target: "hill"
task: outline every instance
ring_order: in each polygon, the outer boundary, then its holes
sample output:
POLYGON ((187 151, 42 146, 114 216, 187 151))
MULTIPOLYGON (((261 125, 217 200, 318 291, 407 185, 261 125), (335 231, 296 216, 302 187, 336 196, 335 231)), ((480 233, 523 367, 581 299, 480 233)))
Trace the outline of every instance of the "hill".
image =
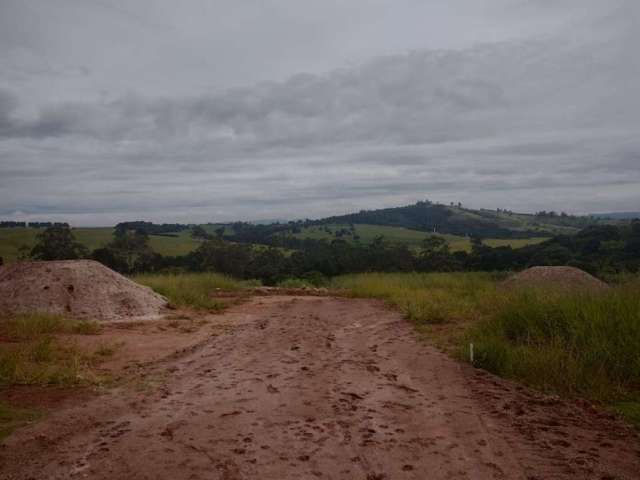
POLYGON ((596 213, 590 215, 597 218, 605 219, 624 220, 629 220, 636 219, 640 218, 640 211, 633 211, 629 212, 618 212, 596 213))
POLYGON ((545 237, 561 234, 576 233, 580 228, 602 222, 602 220, 586 216, 574 216, 552 212, 540 212, 536 214, 515 213, 507 210, 476 210, 453 205, 436 204, 428 201, 421 201, 412 205, 374 210, 363 210, 357 213, 329 217, 308 222, 313 225, 340 224, 362 224, 399 227, 418 231, 465 236, 477 236, 485 238, 522 238, 545 237))

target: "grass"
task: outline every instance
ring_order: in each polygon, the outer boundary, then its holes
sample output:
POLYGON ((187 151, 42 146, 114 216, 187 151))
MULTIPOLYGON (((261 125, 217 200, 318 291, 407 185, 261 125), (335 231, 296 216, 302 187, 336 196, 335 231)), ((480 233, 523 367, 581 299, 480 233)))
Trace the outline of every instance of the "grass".
POLYGON ((477 365, 505 377, 519 379, 544 391, 571 396, 578 395, 605 402, 633 401, 640 392, 640 307, 639 282, 630 282, 600 294, 590 294, 531 289, 506 293, 496 301, 490 315, 483 319, 468 331, 467 339, 475 344, 477 365))
POLYGON ((0 441, 7 437, 13 430, 17 428, 42 418, 42 412, 36 409, 15 407, 2 402, 0 402, 0 441))
POLYGON ((36 314, 22 314, 7 318, 0 319, 0 378, 0 385, 20 384, 25 385, 36 384, 40 385, 53 384, 69 385, 97 380, 92 374, 90 367, 96 362, 94 358, 67 340, 63 342, 56 338, 55 334, 79 334, 83 335, 100 333, 97 323, 69 319, 59 316, 38 313, 36 314))
POLYGON ((134 280, 151 288, 167 298, 173 306, 188 307, 200 310, 221 310, 225 304, 211 295, 216 289, 231 290, 239 290, 248 286, 255 285, 255 282, 244 282, 235 280, 230 277, 220 274, 206 272, 208 273, 160 274, 146 274, 134 276, 134 280))
POLYGON ((31 340, 47 334, 61 333, 92 334, 97 334, 101 331, 98 323, 93 321, 78 320, 74 320, 57 315, 42 313, 33 313, 31 314, 21 314, 0 320, 0 337, 8 339, 12 341, 20 341, 31 340))
POLYGON ((545 392, 571 397, 581 397, 601 402, 640 427, 640 278, 629 278, 599 295, 567 291, 561 292, 535 288, 507 291, 498 286, 493 275, 480 273, 374 274, 340 276, 333 280, 333 287, 345 289, 352 296, 383 299, 398 308, 437 344, 456 345, 455 355, 466 360, 469 342, 474 342, 475 365, 499 375, 522 382, 545 392))
POLYGON ((408 318, 420 324, 436 324, 458 319, 474 319, 480 314, 488 296, 493 296, 495 292, 495 283, 490 273, 455 273, 406 273, 388 274, 372 273, 341 276, 333 280, 332 288, 345 289, 353 296, 369 298, 380 298, 399 308, 408 318))
MULTIPOLYGON (((31 247, 35 244, 37 234, 43 231, 43 229, 27 228, 0 228, 0 256, 8 263, 16 261, 19 254, 19 248, 23 245, 31 247)), ((201 241, 191 238, 190 229, 176 233, 177 237, 149 236, 149 244, 155 251, 165 256, 173 256, 184 255, 194 250, 200 245, 201 241)), ((77 240, 87 247, 90 251, 103 246, 113 240, 113 227, 81 227, 73 229, 73 233, 77 240)))

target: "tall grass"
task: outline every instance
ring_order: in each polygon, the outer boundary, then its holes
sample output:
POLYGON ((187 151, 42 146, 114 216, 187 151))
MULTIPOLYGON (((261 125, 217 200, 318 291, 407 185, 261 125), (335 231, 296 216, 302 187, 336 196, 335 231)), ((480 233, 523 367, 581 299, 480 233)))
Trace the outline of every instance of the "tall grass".
POLYGON ((224 303, 212 296, 216 289, 231 290, 239 290, 255 283, 239 281, 224 275, 206 272, 207 273, 161 274, 146 274, 134 276, 134 280, 151 288, 165 297, 175 306, 188 307, 204 310, 218 310, 224 307, 224 303))
POLYGON ((100 327, 98 323, 94 321, 78 320, 70 319, 63 316, 37 312, 39 313, 20 314, 9 317, 0 319, 0 336, 13 341, 18 341, 34 339, 45 334, 63 333, 96 334, 100 332, 100 327))
POLYGON ((15 315, 16 316, 0 319, 0 385, 21 384, 70 384, 81 383, 90 378, 89 368, 93 360, 92 356, 87 354, 68 342, 61 342, 55 338, 55 334, 99 334, 99 327, 97 323, 70 319, 60 316, 41 313, 15 315))
POLYGON ((596 294, 562 292, 540 289, 506 292, 498 298, 491 313, 471 328, 466 339, 475 343, 477 365, 500 375, 519 379, 546 391, 571 395, 581 395, 607 402, 636 394, 640 388, 640 283, 633 282, 596 294))
POLYGON ((435 324, 464 319, 468 320, 477 318, 483 311, 488 303, 487 299, 495 296, 495 283, 491 274, 485 273, 398 273, 394 274, 374 273, 341 276, 333 279, 332 288, 344 289, 353 296, 369 298, 380 298, 399 308, 408 318, 418 323, 435 324))
POLYGON ((427 325, 426 332, 435 343, 446 348, 454 345, 459 358, 467 358, 469 342, 475 343, 475 365, 499 375, 517 380, 549 393, 584 397, 609 404, 628 419, 640 426, 640 279, 636 277, 621 278, 616 286, 598 294, 536 288, 509 290, 500 287, 493 275, 477 273, 442 273, 426 274, 408 273, 404 274, 368 274, 343 276, 334 279, 332 287, 345 289, 352 296, 384 299, 401 310, 420 327, 427 325))

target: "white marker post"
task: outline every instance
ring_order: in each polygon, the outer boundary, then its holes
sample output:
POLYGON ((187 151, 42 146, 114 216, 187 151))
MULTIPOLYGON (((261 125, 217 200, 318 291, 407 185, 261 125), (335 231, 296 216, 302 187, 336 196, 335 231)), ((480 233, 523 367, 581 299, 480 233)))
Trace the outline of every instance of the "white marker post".
POLYGON ((474 345, 475 344, 471 343, 469 345, 469 355, 470 363, 473 364, 474 362, 474 345))

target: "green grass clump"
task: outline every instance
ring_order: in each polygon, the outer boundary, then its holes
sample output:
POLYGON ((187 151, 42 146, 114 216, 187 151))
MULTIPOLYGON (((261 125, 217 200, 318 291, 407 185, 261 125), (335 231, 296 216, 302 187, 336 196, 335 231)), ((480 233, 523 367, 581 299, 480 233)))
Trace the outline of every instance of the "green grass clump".
POLYGON ((167 298, 173 306, 188 307, 203 310, 219 310, 224 307, 224 303, 212 296, 215 289, 232 290, 239 290, 253 283, 250 282, 242 282, 220 274, 208 272, 204 273, 164 274, 144 274, 135 276, 134 280, 151 288, 167 298))
POLYGON ((90 372, 92 358, 72 344, 64 344, 50 335, 45 335, 40 338, 26 342, 4 343, 0 345, 0 385, 46 385, 50 384, 69 385, 84 383, 94 380, 90 372))
POLYGON ((535 289, 506 292, 495 301, 493 310, 468 331, 465 343, 474 341, 476 364, 499 375, 518 379, 545 391, 568 395, 578 395, 604 401, 613 401, 632 398, 639 393, 640 379, 640 284, 635 283, 619 286, 602 293, 557 292, 540 289, 535 289))
POLYGON ((27 314, 19 314, 6 318, 0 318, 0 336, 13 341, 20 341, 33 339, 48 334, 62 333, 75 334, 98 334, 100 331, 100 326, 96 321, 76 320, 57 315, 42 313, 31 313, 27 314))
POLYGON ((313 288, 316 286, 308 280, 297 278, 289 278, 282 281, 278 282, 277 287, 282 288, 313 288))
POLYGON ((383 299, 397 307, 410 319, 418 323, 435 324, 455 320, 476 318, 484 309, 488 299, 494 295, 495 285, 491 273, 457 273, 371 273, 341 276, 334 279, 331 286, 337 289, 344 289, 351 295, 358 297, 383 299))
POLYGON ((100 326, 95 322, 70 319, 62 316, 43 313, 31 313, 29 314, 18 314, 5 318, 0 318, 0 385, 23 384, 71 384, 82 383, 90 379, 91 356, 86 354, 68 341, 63 342, 56 338, 57 334, 72 334, 91 335, 100 333, 100 326))

